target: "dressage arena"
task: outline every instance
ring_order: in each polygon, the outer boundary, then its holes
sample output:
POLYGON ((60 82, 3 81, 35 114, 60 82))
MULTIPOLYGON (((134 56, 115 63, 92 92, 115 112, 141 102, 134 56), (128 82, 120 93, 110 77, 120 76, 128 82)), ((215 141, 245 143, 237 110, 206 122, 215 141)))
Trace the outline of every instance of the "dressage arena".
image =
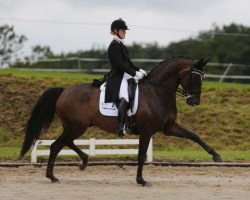
POLYGON ((45 178, 46 166, 38 167, 31 165, 30 166, 10 167, 0 167, 0 200, 25 200, 29 199, 42 200, 53 199, 68 200, 86 199, 90 200, 95 199, 110 200, 114 199, 125 200, 141 199, 146 200, 158 199, 195 200, 224 200, 236 199, 239 200, 245 200, 249 199, 250 193, 250 172, 249 167, 224 167, 220 166, 198 167, 190 167, 180 166, 178 167, 146 165, 144 169, 144 178, 152 183, 152 187, 143 187, 136 184, 135 179, 137 166, 88 166, 85 171, 80 171, 77 166, 55 166, 55 175, 60 179, 60 183, 51 183, 49 179, 45 178))

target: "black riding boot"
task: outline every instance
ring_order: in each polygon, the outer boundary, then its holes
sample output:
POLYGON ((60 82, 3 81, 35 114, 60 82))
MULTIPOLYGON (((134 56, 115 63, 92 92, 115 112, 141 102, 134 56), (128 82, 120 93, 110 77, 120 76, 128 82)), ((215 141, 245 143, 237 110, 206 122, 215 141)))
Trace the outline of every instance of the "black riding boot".
POLYGON ((133 114, 134 116, 133 109, 135 99, 135 95, 137 84, 135 83, 135 79, 132 78, 128 80, 128 87, 129 103, 129 108, 127 109, 131 109, 131 111, 133 115, 132 114, 132 118, 133 119, 129 120, 128 128, 127 126, 127 132, 128 134, 132 133, 134 134, 138 134, 138 129, 135 123, 134 122, 133 114))
POLYGON ((126 98, 121 98, 120 101, 118 109, 118 132, 117 130, 118 137, 120 137, 124 136, 125 130, 125 125, 127 114, 128 102, 124 99, 126 98))
POLYGON ((132 110, 134 104, 135 96, 136 88, 137 84, 136 84, 134 79, 132 78, 128 80, 128 90, 129 102, 129 106, 132 110))

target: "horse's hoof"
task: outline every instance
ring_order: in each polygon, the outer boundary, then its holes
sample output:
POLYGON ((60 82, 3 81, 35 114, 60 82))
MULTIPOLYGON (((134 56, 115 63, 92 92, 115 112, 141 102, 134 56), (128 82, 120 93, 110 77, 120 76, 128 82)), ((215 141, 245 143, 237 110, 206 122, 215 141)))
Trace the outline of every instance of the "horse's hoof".
POLYGON ((212 158, 214 162, 223 162, 223 160, 219 155, 217 156, 213 156, 213 158, 212 158))
POLYGON ((152 187, 152 184, 149 182, 144 181, 146 182, 141 185, 144 187, 152 187))
POLYGON ((52 183, 58 183, 59 182, 59 178, 58 180, 54 175, 48 175, 47 173, 46 177, 50 179, 52 183))
POLYGON ((85 170, 88 164, 88 159, 83 159, 82 162, 83 163, 79 165, 79 169, 82 171, 85 170))
POLYGON ((82 171, 86 169, 87 165, 83 164, 80 164, 79 167, 80 170, 82 171))
POLYGON ((55 178, 51 179, 51 182, 54 183, 58 183, 59 181, 60 180, 54 177, 55 178))
POLYGON ((143 179, 137 179, 137 183, 143 186, 144 187, 150 187, 153 185, 151 183, 146 181, 143 179))

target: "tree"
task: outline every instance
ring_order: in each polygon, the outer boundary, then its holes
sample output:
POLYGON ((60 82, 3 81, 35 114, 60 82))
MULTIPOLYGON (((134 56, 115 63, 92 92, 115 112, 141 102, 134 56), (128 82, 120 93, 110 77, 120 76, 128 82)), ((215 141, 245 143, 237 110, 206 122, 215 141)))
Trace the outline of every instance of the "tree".
POLYGON ((49 58, 53 58, 54 56, 54 55, 49 46, 45 46, 37 45, 33 47, 32 48, 32 54, 31 58, 34 60, 41 59, 49 58))
POLYGON ((10 62, 13 58, 17 58, 17 54, 19 50, 23 47, 23 43, 28 39, 23 35, 17 35, 14 30, 14 27, 12 26, 7 25, 3 25, 1 26, 0 27, 0 65, 1 67, 1 63, 5 63, 9 64, 10 62))

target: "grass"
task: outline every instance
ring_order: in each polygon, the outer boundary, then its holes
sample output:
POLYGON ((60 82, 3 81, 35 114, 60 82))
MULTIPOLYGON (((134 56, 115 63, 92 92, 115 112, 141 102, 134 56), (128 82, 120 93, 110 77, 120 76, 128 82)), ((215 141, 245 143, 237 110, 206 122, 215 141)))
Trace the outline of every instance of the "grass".
POLYGON ((95 78, 101 77, 102 75, 93 75, 83 73, 67 72, 54 72, 38 71, 34 71, 15 69, 0 69, 0 76, 9 76, 13 75, 17 77, 26 78, 37 78, 64 79, 68 79, 76 81, 79 81, 90 82, 95 78))
MULTIPOLYGON (((174 160, 193 161, 211 161, 212 159, 211 155, 207 154, 205 151, 193 150, 176 150, 172 151, 158 151, 154 152, 154 157, 155 159, 164 160, 174 160)), ((250 151, 228 151, 224 150, 222 151, 218 151, 219 155, 220 154, 224 161, 232 161, 230 160, 239 161, 249 161, 250 159, 250 151)))
POLYGON ((248 89, 248 90, 250 89, 250 85, 248 84, 233 83, 223 82, 218 82, 208 81, 204 81, 203 84, 203 88, 208 89, 216 89, 218 88, 223 89, 227 88, 228 89, 234 88, 235 89, 248 89))
MULTIPOLYGON (((173 150, 169 151, 165 150, 167 151, 154 151, 153 153, 153 157, 154 161, 208 161, 208 162, 212 161, 212 157, 204 151, 198 150, 173 150)), ((222 150, 224 151, 218 151, 219 155, 220 154, 224 161, 249 161, 250 159, 250 151, 228 151, 222 150)), ((19 155, 20 151, 20 147, 0 147, 0 159, 16 159, 19 155)), ((136 160, 137 156, 137 155, 99 155, 91 158, 92 160, 99 159, 121 159, 125 161, 128 160, 136 160)), ((77 159, 79 160, 78 156, 61 156, 63 155, 59 156, 59 160, 62 159, 66 159, 69 161, 74 161, 77 159)), ((39 156, 40 160, 42 159, 45 162, 47 162, 48 156, 39 156)), ((30 160, 30 154, 27 154, 27 156, 25 156, 25 159, 30 160)))
POLYGON ((14 159, 18 157, 20 153, 20 147, 0 147, 0 159, 4 159, 9 158, 14 159))

